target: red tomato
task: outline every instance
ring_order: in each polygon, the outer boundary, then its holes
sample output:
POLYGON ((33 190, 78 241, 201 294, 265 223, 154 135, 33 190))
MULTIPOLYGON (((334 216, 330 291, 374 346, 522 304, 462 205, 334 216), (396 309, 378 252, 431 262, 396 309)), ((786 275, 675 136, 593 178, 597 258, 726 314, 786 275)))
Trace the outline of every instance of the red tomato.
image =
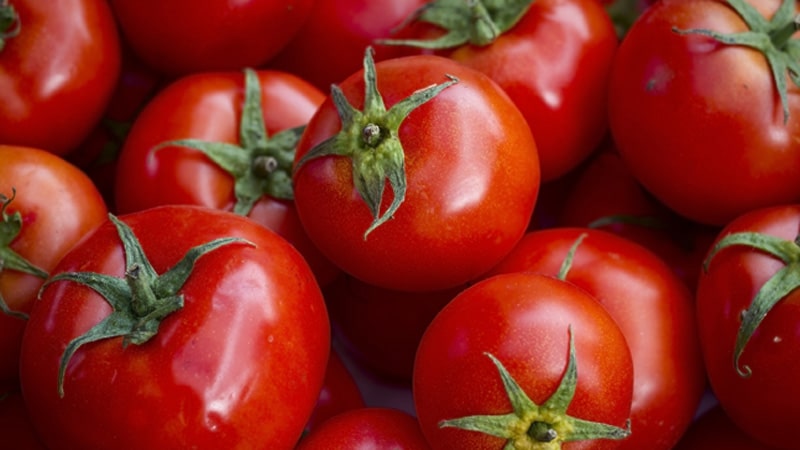
POLYGON ((601 434, 608 438, 622 439, 629 433, 623 428, 629 416, 634 377, 630 351, 620 328, 596 299, 575 285, 552 277, 531 273, 518 272, 489 277, 466 289, 442 309, 425 332, 419 346, 413 374, 413 399, 422 429, 433 449, 487 449, 512 448, 610 449, 619 447, 620 441, 598 438, 601 434), (459 420, 463 422, 460 427, 453 420, 459 420), (571 436, 579 440, 568 442, 571 436))
POLYGON ((270 61, 269 67, 290 72, 296 74, 312 83, 324 92, 329 92, 331 84, 340 82, 361 68, 365 48, 370 45, 375 45, 376 50, 376 61, 413 53, 404 48, 376 45, 375 39, 391 37, 409 15, 424 4, 427 0, 397 0, 377 2, 373 0, 316 0, 308 19, 301 29, 276 57, 270 61))
MULTIPOLYGON (((77 168, 50 152, 28 147, 0 146, 0 196, 2 211, 0 218, 0 298, 16 315, 29 313, 44 279, 68 250, 86 234, 106 220, 107 211, 101 195, 86 175, 77 168), (17 261, 15 256, 21 257, 22 261, 17 261), (25 269, 29 263, 33 268, 25 269)), ((20 317, 0 312, 0 395, 8 388, 18 385, 19 352, 26 321, 20 317)))
POLYGON ((460 291, 461 287, 443 291, 425 292, 412 292, 391 290, 370 285, 345 274, 325 289, 326 303, 336 335, 361 364, 369 368, 370 372, 388 381, 406 383, 411 380, 415 355, 420 339, 432 319, 460 291))
POLYGON ((797 380, 800 376, 800 361, 797 350, 800 346, 800 335, 797 331, 800 323, 800 293, 797 275, 800 248, 797 243, 800 226, 800 205, 787 205, 755 210, 734 219, 721 232, 706 261, 706 269, 699 279, 696 302, 701 342, 710 384, 723 409, 740 428, 758 440, 779 448, 797 448, 797 438, 794 430, 800 397, 797 380))
POLYGON ((360 389, 355 379, 335 349, 331 349, 323 385, 313 412, 307 423, 305 430, 307 432, 313 429, 326 420, 338 414, 349 410, 361 408, 366 406, 360 389))
POLYGON ((293 203, 289 174, 293 158, 295 128, 305 125, 325 98, 317 89, 295 76, 284 72, 270 71, 249 72, 250 76, 239 72, 220 72, 190 75, 176 81, 157 93, 135 120, 119 156, 115 191, 116 207, 121 214, 167 204, 191 204, 233 211, 247 216, 283 236, 299 249, 311 265, 323 285, 329 282, 340 273, 316 248, 304 232, 293 203), (279 161, 276 170, 264 173, 255 169, 265 158, 279 161), (213 158, 209 155, 215 150, 201 151, 196 145, 205 145, 227 155, 213 158), (165 145, 181 139, 182 144, 165 145), (203 143, 192 146, 186 140, 203 143))
POLYGON ((316 0, 241 0, 234 2, 223 0, 204 1, 200 6, 193 0, 110 0, 110 4, 119 22, 122 33, 136 54, 156 71, 171 77, 192 73, 222 70, 235 70, 263 65, 283 48, 299 30, 308 17, 316 0))
POLYGON ((752 438, 735 425, 720 407, 716 406, 701 415, 691 426, 673 450, 706 450, 713 449, 736 450, 775 450, 775 448, 759 442, 752 438))
POLYGON ((37 0, 14 0, 0 5, 3 14, 17 14, 17 19, 1 30, 0 73, 0 90, 3 100, 0 104, 0 143, 36 147, 61 155, 71 152, 85 139, 99 120, 112 93, 120 71, 120 49, 115 20, 105 0, 66 0, 53 2, 37 0))
POLYGON ((719 231, 718 227, 705 226, 685 219, 666 207, 648 193, 630 171, 616 151, 605 149, 595 154, 574 176, 575 180, 563 197, 557 223, 561 226, 591 227, 609 231, 641 244, 661 257, 688 286, 694 292, 705 254, 719 231))
MULTIPOLYGON (((542 181, 549 181, 560 177, 575 167, 593 151, 606 135, 608 125, 606 87, 618 41, 614 26, 604 8, 595 0, 540 0, 533 2, 498 2, 505 5, 490 11, 488 19, 498 27, 488 42, 466 39, 480 34, 486 25, 483 20, 452 20, 457 25, 448 31, 464 33, 464 42, 439 52, 487 75, 504 89, 523 113, 535 137, 540 159, 542 181), (507 31, 501 21, 513 8, 520 9, 521 18, 507 31)), ((452 1, 438 0, 427 3, 423 17, 439 7, 442 18, 454 19, 456 15, 474 14, 475 2, 460 2, 456 9, 452 1)))
POLYGON ((21 388, 37 430, 50 449, 239 448, 291 449, 299 438, 319 396, 330 348, 330 329, 322 295, 308 265, 287 241, 252 221, 232 213, 194 206, 162 206, 131 214, 103 224, 71 250, 55 268, 31 314, 23 340, 20 362, 21 388), (211 245, 204 253, 196 250, 200 245, 211 245))
POLYGON ((706 379, 696 326, 692 293, 658 256, 632 241, 605 231, 575 227, 528 232, 510 255, 491 272, 502 273, 525 271, 557 276, 573 246, 577 244, 565 280, 584 290, 597 299, 616 321, 625 336, 633 359, 634 377, 633 398, 630 415, 632 433, 618 448, 636 450, 670 450, 692 421, 706 386, 706 379))
POLYGON ((373 65, 369 49, 365 61, 366 71, 357 72, 343 82, 311 119, 297 147, 294 174, 295 201, 301 221, 310 238, 329 259, 357 279, 380 287, 408 291, 435 291, 459 286, 481 275, 511 250, 527 228, 538 193, 539 175, 536 145, 523 116, 499 86, 483 74, 446 58, 424 54, 381 61, 373 65), (344 125, 337 111, 344 111, 344 125), (365 89, 370 94, 365 103, 365 89))
POLYGON ((352 410, 339 414, 322 423, 318 427, 299 442, 295 450, 349 450, 358 449, 381 450, 431 450, 420 429, 419 424, 414 417, 403 411, 384 407, 372 407, 352 410))
POLYGON ((29 414, 22 397, 19 392, 11 392, 13 393, 0 394, 0 434, 3 438, 3 447, 15 450, 46 450, 33 426, 29 414))
POLYGON ((713 0, 667 0, 655 2, 631 28, 620 46, 614 65, 609 90, 610 128, 621 155, 636 178, 661 201, 682 215, 699 222, 720 226, 750 210, 771 205, 800 201, 800 180, 796 170, 800 162, 800 88, 783 72, 774 75, 763 53, 747 45, 728 45, 693 30, 707 30, 726 35, 764 28, 756 33, 767 43, 773 38, 778 49, 791 38, 795 49, 800 36, 792 22, 799 9, 795 0, 751 0, 729 3, 713 0), (740 5, 751 22, 766 22, 768 17, 775 17, 768 28, 782 28, 766 36, 767 24, 749 26, 733 5, 740 5), (774 80, 786 80, 784 103, 774 80), (775 14, 782 3, 781 14, 775 14))

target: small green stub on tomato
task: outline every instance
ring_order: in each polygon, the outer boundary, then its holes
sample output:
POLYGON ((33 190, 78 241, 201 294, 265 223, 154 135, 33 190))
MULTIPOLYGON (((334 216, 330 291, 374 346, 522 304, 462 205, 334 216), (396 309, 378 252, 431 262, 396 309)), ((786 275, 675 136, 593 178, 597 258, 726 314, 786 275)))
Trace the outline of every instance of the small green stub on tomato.
POLYGON ((452 427, 479 432, 506 439, 505 450, 559 450, 564 442, 602 439, 621 440, 630 435, 630 421, 626 429, 606 424, 584 420, 570 416, 566 412, 574 396, 577 385, 577 365, 571 326, 569 332, 569 356, 566 370, 555 392, 540 406, 532 401, 498 359, 490 354, 486 353, 498 370, 504 387, 512 406, 513 411, 503 415, 477 415, 441 421, 439 427, 452 427))
POLYGON ((17 36, 21 29, 21 23, 17 12, 13 6, 6 0, 0 0, 0 52, 5 47, 7 40, 17 36))
POLYGON ((245 216, 249 214, 256 202, 264 195, 279 199, 293 199, 293 191, 291 181, 291 169, 298 140, 305 127, 301 126, 284 130, 269 138, 264 122, 261 85, 257 74, 253 69, 244 68, 245 92, 239 128, 239 143, 212 142, 195 139, 182 139, 164 142, 155 147, 151 152, 156 152, 166 147, 173 146, 187 147, 201 152, 233 177, 236 202, 233 209, 234 213, 245 216))
MULTIPOLYGON (((12 188, 12 195, 8 197, 0 192, 0 276, 6 270, 12 270, 36 276, 43 279, 48 277, 47 272, 34 265, 12 249, 11 244, 19 235, 22 229, 23 222, 21 213, 17 211, 13 213, 8 213, 8 207, 12 203, 16 196, 16 190, 12 188)), ((27 314, 10 309, 10 308, 0 293, 0 312, 10 316, 25 320, 28 318, 27 314)))
POLYGON ((334 155, 349 157, 352 162, 353 183, 357 191, 368 207, 373 217, 373 221, 364 233, 364 239, 379 226, 391 218, 404 201, 407 187, 404 150, 398 135, 399 126, 413 110, 432 99, 442 91, 459 81, 454 77, 446 74, 447 82, 422 88, 387 109, 377 86, 377 80, 372 48, 367 48, 364 60, 365 99, 363 111, 359 111, 351 105, 340 88, 334 84, 331 89, 331 94, 342 123, 342 131, 308 151, 297 163, 294 170, 299 171, 308 161, 325 156, 334 155), (381 204, 387 180, 393 190, 393 200, 387 209, 382 212, 381 204))
POLYGON ((122 346, 132 343, 140 346, 156 335, 162 320, 183 307, 184 301, 183 295, 179 292, 192 273, 196 261, 204 255, 221 247, 237 243, 252 245, 249 241, 233 237, 216 239, 188 250, 181 260, 163 274, 158 274, 147 258, 139 241, 129 226, 110 213, 109 218, 115 227, 122 243, 125 255, 125 277, 121 278, 95 272, 64 272, 53 276, 45 282, 40 291, 40 295, 52 282, 69 281, 85 285, 100 294, 112 308, 112 313, 85 333, 69 342, 61 358, 58 375, 58 392, 60 397, 64 396, 63 384, 68 363, 77 350, 86 343, 122 336, 122 346))
POLYGON ((399 45, 430 49, 446 49, 458 47, 467 44, 478 46, 485 46, 491 44, 502 34, 514 27, 521 19, 533 3, 533 0, 434 0, 424 5, 412 14, 407 22, 425 22, 436 26, 444 30, 445 34, 437 38, 428 40, 420 39, 389 39, 379 40, 378 43, 386 45, 399 45))
POLYGON ((695 29, 681 30, 674 27, 673 31, 682 34, 699 34, 708 36, 723 44, 749 47, 762 53, 768 62, 771 70, 773 79, 781 100, 783 112, 784 123, 788 122, 789 116, 789 102, 786 75, 800 88, 800 38, 793 38, 794 34, 800 29, 800 15, 796 11, 796 0, 783 0, 780 6, 770 21, 745 0, 726 0, 748 26, 749 30, 737 33, 725 34, 710 29, 695 29))
POLYGON ((759 290, 748 308, 740 314, 742 322, 738 330, 734 348, 733 367, 741 377, 749 377, 752 373, 752 368, 740 365, 740 358, 745 347, 756 330, 766 316, 775 306, 778 302, 800 286, 800 235, 793 241, 755 232, 740 232, 726 235, 712 247, 704 263, 704 270, 707 271, 712 261, 719 251, 732 246, 747 246, 775 257, 784 262, 785 266, 772 276, 759 290))

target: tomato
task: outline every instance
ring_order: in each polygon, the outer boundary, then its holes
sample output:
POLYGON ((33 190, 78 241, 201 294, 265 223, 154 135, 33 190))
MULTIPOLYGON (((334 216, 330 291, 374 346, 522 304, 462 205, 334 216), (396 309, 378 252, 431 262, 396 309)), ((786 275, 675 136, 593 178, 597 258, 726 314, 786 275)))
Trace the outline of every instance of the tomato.
POLYGON ((754 210, 731 221, 720 233, 706 260, 706 269, 700 276, 696 298, 696 307, 701 343, 710 384, 721 406, 737 426, 761 442, 780 448, 797 448, 797 439, 793 429, 800 395, 796 379, 800 376, 800 361, 797 350, 800 346, 800 336, 797 331, 800 320, 800 293, 798 280, 800 205, 785 205, 754 210))
POLYGON ((26 322, 25 317, 31 310, 38 291, 48 274, 68 250, 85 235, 105 220, 107 211, 101 195, 88 177, 76 167, 50 152, 35 148, 0 145, 0 198, 2 210, 0 218, 0 304, 5 304, 14 315, 0 313, 0 395, 8 388, 18 385, 19 357, 20 347, 26 322))
POLYGON ((630 415, 632 432, 619 448, 624 449, 670 450, 692 421, 706 387, 706 379, 695 320, 693 295, 682 282, 658 256, 635 242, 605 231, 578 227, 563 227, 527 233, 511 254, 493 270, 492 274, 525 271, 558 276, 570 254, 569 267, 564 279, 589 293, 601 303, 623 331, 632 356, 634 372, 633 397, 630 415))
MULTIPOLYGON (((539 152, 542 180, 549 181, 566 174, 588 156, 604 138, 608 127, 606 87, 618 41, 614 26, 604 8, 595 0, 540 0, 533 2, 505 1, 483 2, 454 2, 446 0, 436 0, 428 3, 418 14, 420 20, 452 25, 430 39, 421 39, 414 45, 431 46, 441 54, 486 74, 505 90, 522 112, 534 134, 539 152), (506 23, 506 19, 517 14, 517 22, 506 23), (487 36, 481 37, 486 28, 493 30, 487 36)), ((398 43, 413 44, 414 40, 399 40, 398 43)))
POLYGON ((247 71, 205 73, 185 76, 159 91, 136 118, 119 156, 115 190, 116 207, 121 214, 167 204, 191 204, 232 211, 244 215, 277 232, 295 245, 308 260, 323 285, 329 282, 340 273, 316 248, 306 235, 295 208, 289 172, 294 156, 296 137, 324 99, 324 95, 311 85, 291 74, 274 71, 247 71), (278 164, 273 168, 268 168, 270 162, 278 164))
POLYGON ((16 450, 46 450, 33 426, 23 399, 21 395, 17 390, 6 394, 0 394, 0 433, 3 437, 3 442, 4 448, 8 448, 16 450))
POLYGON ((617 52, 609 87, 610 130, 620 153, 636 178, 663 203, 689 219, 719 227, 747 211, 767 206, 800 201, 800 181, 795 170, 800 161, 800 89, 779 64, 771 67, 762 51, 747 45, 728 45, 718 40, 750 30, 775 48, 775 60, 796 58, 780 54, 798 46, 798 36, 793 20, 799 10, 796 0, 743 0, 726 2, 713 0, 668 0, 655 2, 632 26, 617 52))
POLYGON ((50 449, 237 448, 291 449, 300 436, 319 396, 331 343, 329 323, 321 292, 307 263, 287 241, 259 224, 234 213, 196 206, 174 205, 153 208, 108 220, 74 247, 54 269, 30 315, 23 339, 20 361, 21 389, 36 428, 50 449))
POLYGON ((110 0, 110 4, 118 20, 122 34, 135 52, 142 60, 156 71, 169 77, 177 77, 191 73, 238 70, 247 67, 257 67, 263 65, 278 53, 298 31, 308 17, 315 0, 243 0, 232 2, 225 0, 204 1, 201 7, 193 0, 176 1, 144 0, 110 0))
POLYGON ((275 58, 269 61, 268 67, 293 73, 310 82, 326 93, 330 91, 331 84, 338 83, 360 69, 365 48, 371 45, 375 46, 377 60, 387 59, 412 53, 416 53, 403 48, 377 45, 374 41, 379 38, 385 38, 395 35, 395 30, 400 27, 407 16, 424 4, 427 0, 394 0, 390 2, 377 2, 369 0, 318 0, 314 4, 308 19, 300 30, 275 58))
POLYGON ((715 448, 730 450, 773 450, 775 449, 755 440, 745 433, 732 422, 721 407, 716 406, 701 415, 690 427, 676 446, 674 450, 705 450, 715 448))
POLYGON ((120 69, 120 47, 115 20, 105 0, 67 0, 55 2, 44 2, 37 0, 13 0, 0 2, 0 12, 5 19, 0 24, 0 91, 4 100, 0 106, 0 140, 3 144, 36 147, 61 155, 71 152, 85 139, 99 120, 116 84, 120 69))
POLYGON ((624 427, 629 416, 634 378, 630 351, 620 328, 596 299, 575 285, 553 277, 527 272, 517 272, 492 276, 465 289, 436 316, 422 337, 414 366, 413 393, 415 409, 423 431, 433 449, 616 449, 629 432, 624 427))
POLYGON ((706 226, 683 218, 651 196, 633 175, 620 156, 612 147, 603 149, 591 157, 585 166, 575 174, 573 183, 564 194, 557 222, 559 226, 575 226, 596 228, 612 232, 641 244, 661 257, 688 286, 694 292, 705 254, 719 231, 719 227, 706 226))
POLYGON ((375 62, 367 49, 364 71, 355 73, 341 83, 311 119, 298 144, 294 171, 295 202, 301 222, 313 242, 332 262, 356 278, 379 287, 408 291, 431 291, 448 289, 476 278, 502 258, 522 236, 530 220, 539 188, 539 172, 535 141, 521 113, 500 87, 485 75, 447 58, 430 55, 418 55, 375 62))
POLYGON ((297 450, 342 450, 363 449, 386 450, 426 450, 430 449, 420 429, 419 424, 414 417, 403 411, 391 408, 381 407, 365 407, 341 413, 324 422, 316 429, 306 436, 298 443, 297 450))
POLYGON ((349 352, 373 374, 387 381, 405 384, 411 380, 415 355, 421 337, 432 319, 463 287, 458 287, 442 291, 422 292, 412 292, 387 289, 368 284, 344 274, 324 290, 327 305, 335 333, 349 352))
POLYGON ((339 355, 338 350, 332 349, 329 356, 323 385, 313 412, 306 425, 305 431, 308 432, 329 418, 346 411, 366 407, 365 403, 359 387, 355 379, 339 355))

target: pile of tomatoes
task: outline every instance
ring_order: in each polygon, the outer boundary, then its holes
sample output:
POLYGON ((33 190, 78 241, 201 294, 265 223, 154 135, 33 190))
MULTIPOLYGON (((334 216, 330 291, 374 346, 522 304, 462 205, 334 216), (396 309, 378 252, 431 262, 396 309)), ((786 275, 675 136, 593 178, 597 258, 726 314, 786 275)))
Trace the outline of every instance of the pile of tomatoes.
POLYGON ((553 449, 798 449, 792 426, 800 419, 800 34, 798 0, 286 0, 208 1, 168 0, 0 0, 0 367, 0 447, 16 449, 553 449), (379 395, 393 388, 408 396, 408 408, 379 395))

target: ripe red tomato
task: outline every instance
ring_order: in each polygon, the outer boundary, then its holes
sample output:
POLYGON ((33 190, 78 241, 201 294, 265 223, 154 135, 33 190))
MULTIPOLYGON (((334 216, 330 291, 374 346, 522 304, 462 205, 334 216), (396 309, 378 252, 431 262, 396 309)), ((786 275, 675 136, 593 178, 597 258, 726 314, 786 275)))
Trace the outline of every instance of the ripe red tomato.
POLYGON ((395 31, 412 12, 426 3, 426 0, 397 0, 378 2, 371 0, 316 0, 308 19, 300 30, 275 58, 269 61, 268 67, 293 73, 310 82, 326 93, 330 91, 331 84, 340 82, 361 68, 365 47, 375 45, 376 52, 375 59, 380 60, 418 52, 396 47, 376 45, 374 40, 393 36, 395 31))
POLYGON ((329 323, 322 295, 307 263, 285 239, 248 219, 228 212, 193 206, 173 205, 151 208, 104 223, 72 249, 55 268, 31 314, 24 336, 20 360, 21 387, 35 426, 50 449, 237 448, 291 449, 299 438, 319 397, 331 343, 329 323))
POLYGON ((232 211, 245 215, 283 236, 299 249, 316 273, 321 284, 328 284, 340 271, 320 253, 306 235, 293 203, 290 176, 297 133, 310 119, 325 97, 319 90, 295 76, 284 72, 247 70, 198 74, 182 77, 157 93, 135 120, 119 156, 115 192, 116 206, 119 213, 127 213, 165 204, 191 204, 232 211), (278 163, 274 169, 258 170, 268 160, 278 163), (201 151, 198 146, 206 146, 207 151, 201 151))
POLYGON ((329 356, 323 385, 313 412, 306 425, 305 432, 310 431, 326 420, 338 414, 349 410, 361 408, 366 406, 360 389, 355 379, 335 349, 332 349, 329 356))
POLYGON ((450 59, 429 55, 418 55, 381 61, 374 65, 368 49, 363 71, 352 74, 321 106, 308 125, 297 147, 294 174, 295 202, 305 230, 323 254, 349 274, 371 284, 390 289, 410 291, 435 291, 459 286, 487 271, 512 248, 527 228, 538 193, 539 173, 535 141, 521 113, 497 84, 483 74, 450 59))
POLYGON ((167 76, 172 77, 201 72, 238 70, 247 67, 260 67, 277 54, 299 30, 308 17, 315 0, 239 0, 235 2, 224 0, 206 0, 200 6, 193 0, 172 1, 150 0, 110 0, 110 4, 118 20, 123 35, 136 54, 153 69, 167 76))
POLYGON ((388 450, 430 450, 417 421, 412 415, 400 410, 383 407, 366 407, 340 413, 319 425, 315 430, 300 440, 295 450, 351 450, 355 449, 388 450))
POLYGON ((573 284, 548 276, 527 272, 517 272, 489 277, 466 289, 441 310, 423 335, 415 363, 413 379, 414 405, 423 431, 433 449, 483 449, 518 448, 610 449, 619 447, 620 441, 597 437, 621 439, 629 433, 623 428, 629 416, 634 379, 630 351, 620 328, 596 299, 573 284))
POLYGON ((0 141, 4 144, 36 147, 61 155, 71 152, 85 139, 100 119, 117 81, 120 68, 120 47, 115 20, 105 0, 66 0, 54 2, 35 0, 14 0, 13 2, 3 1, 0 10, 4 16, 16 17, 9 22, 3 21, 4 29, 0 29, 0 90, 3 100, 0 104, 0 141))
MULTIPOLYGON (((593 151, 606 135, 608 125, 606 87, 618 41, 614 26, 602 5, 595 0, 540 0, 533 2, 496 2, 504 6, 486 7, 489 16, 474 20, 457 20, 463 15, 477 14, 475 2, 457 2, 437 0, 428 2, 417 16, 434 18, 434 9, 443 23, 454 24, 446 31, 449 36, 457 33, 465 39, 443 47, 438 53, 487 74, 505 90, 522 112, 534 134, 539 152, 542 181, 552 181, 573 169, 593 151), (499 30, 493 30, 486 42, 474 38, 487 28, 486 21, 491 21, 499 30), (503 20, 516 13, 522 17, 506 30, 503 20)), ((433 45, 433 39, 442 39, 443 29, 436 33, 429 30, 424 34, 433 35, 426 45, 433 45)))
POLYGON ((77 168, 56 155, 41 149, 0 145, 0 249, 0 299, 17 315, 8 315, 0 311, 0 395, 8 388, 18 386, 19 352, 26 321, 20 316, 29 313, 35 301, 37 293, 47 275, 69 249, 85 235, 105 220, 107 211, 101 195, 86 175, 77 168))
POLYGON ((800 346, 800 335, 797 331, 800 320, 800 292, 797 276, 800 247, 797 240, 800 227, 800 205, 787 205, 751 211, 731 221, 720 233, 706 261, 706 269, 700 276, 696 298, 696 306, 701 342, 710 384, 723 409, 740 428, 758 440, 779 448, 796 448, 797 440, 794 430, 800 397, 797 380, 800 376, 800 361, 797 351, 800 346))
POLYGON ((800 35, 792 21, 800 9, 796 0, 754 0, 725 2, 713 0, 668 0, 655 2, 630 29, 617 52, 609 88, 610 128, 620 153, 636 178, 667 206, 695 221, 720 226, 751 209, 800 201, 800 180, 796 170, 800 162, 800 88, 795 77, 787 77, 785 64, 774 75, 764 54, 749 45, 727 45, 696 30, 707 30, 727 36, 752 30, 766 42, 774 41, 775 48, 787 51, 792 46, 796 49, 800 35), (783 90, 776 87, 776 80, 786 82, 783 90))
POLYGON ((634 377, 633 397, 630 416, 632 433, 618 448, 634 450, 670 450, 692 421, 706 387, 706 379, 695 320, 693 295, 682 282, 658 256, 632 241, 606 231, 576 227, 534 231, 526 234, 511 254, 491 272, 502 273, 525 271, 557 276, 571 251, 576 244, 565 280, 588 292, 600 302, 619 326, 625 336, 633 359, 634 377))

